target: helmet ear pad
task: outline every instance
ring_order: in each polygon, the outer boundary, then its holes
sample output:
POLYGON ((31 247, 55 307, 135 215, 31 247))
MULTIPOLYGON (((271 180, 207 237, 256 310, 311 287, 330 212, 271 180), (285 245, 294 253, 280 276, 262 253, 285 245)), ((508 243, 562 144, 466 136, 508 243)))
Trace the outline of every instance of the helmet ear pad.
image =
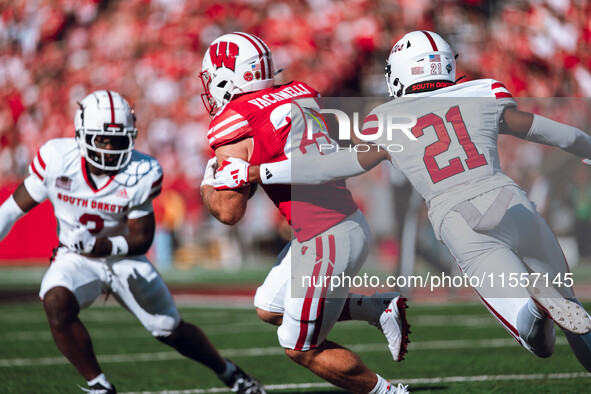
POLYGON ((387 62, 386 73, 387 86, 391 97, 399 97, 404 95, 409 87, 420 82, 438 80, 448 81, 455 83, 456 66, 454 53, 448 43, 436 33, 425 31, 415 31, 407 34, 395 44, 390 52, 387 62))

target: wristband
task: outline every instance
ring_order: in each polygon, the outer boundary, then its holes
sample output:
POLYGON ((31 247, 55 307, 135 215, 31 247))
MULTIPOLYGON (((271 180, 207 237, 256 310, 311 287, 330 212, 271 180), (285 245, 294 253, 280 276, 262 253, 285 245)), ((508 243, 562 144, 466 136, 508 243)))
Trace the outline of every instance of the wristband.
POLYGON ((299 156, 295 159, 290 159, 278 162, 263 164, 260 167, 260 176, 262 184, 290 184, 294 185, 311 184, 318 184, 362 174, 367 171, 359 164, 358 153, 352 149, 350 150, 341 150, 336 152, 323 155, 315 155, 311 154, 307 155, 299 156))
POLYGON ((116 237, 111 237, 107 238, 111 241, 112 245, 112 248, 111 255, 116 256, 120 256, 127 255, 129 248, 128 244, 124 236, 114 236, 116 237))
POLYGON ((261 164, 259 169, 260 177, 262 184, 291 184, 291 160, 285 160, 278 162, 261 164))

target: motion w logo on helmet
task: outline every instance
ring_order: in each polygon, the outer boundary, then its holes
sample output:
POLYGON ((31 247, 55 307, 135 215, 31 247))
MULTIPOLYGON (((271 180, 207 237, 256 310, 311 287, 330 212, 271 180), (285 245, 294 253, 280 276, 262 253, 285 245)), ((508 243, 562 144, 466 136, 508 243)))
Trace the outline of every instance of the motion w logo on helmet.
POLYGON ((210 46, 209 53, 213 64, 217 69, 223 66, 235 72, 236 57, 239 52, 239 48, 237 44, 233 42, 218 42, 220 43, 215 43, 210 46))

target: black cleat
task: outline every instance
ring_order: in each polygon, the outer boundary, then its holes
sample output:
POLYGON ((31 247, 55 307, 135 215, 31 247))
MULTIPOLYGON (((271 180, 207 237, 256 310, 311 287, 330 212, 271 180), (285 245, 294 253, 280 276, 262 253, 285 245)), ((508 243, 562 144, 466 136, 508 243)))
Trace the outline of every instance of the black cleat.
POLYGON ((114 385, 113 386, 112 384, 110 389, 105 387, 100 383, 96 383, 96 384, 92 386, 88 389, 79 386, 82 390, 90 394, 115 394, 117 393, 116 389, 114 385))
POLYGON ((230 386, 232 392, 240 394, 267 394, 262 384, 256 379, 249 375, 234 363, 230 361, 231 363, 235 365, 236 369, 231 378, 224 382, 229 388, 230 386))

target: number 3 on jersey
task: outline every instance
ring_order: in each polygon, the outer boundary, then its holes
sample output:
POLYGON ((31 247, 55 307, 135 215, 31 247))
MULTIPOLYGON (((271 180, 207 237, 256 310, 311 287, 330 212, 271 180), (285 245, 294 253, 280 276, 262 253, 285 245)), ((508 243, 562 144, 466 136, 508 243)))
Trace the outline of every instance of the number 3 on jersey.
MULTIPOLYGON (((464 165, 459 157, 452 158, 447 166, 439 167, 435 159, 436 156, 448 150, 451 142, 447 128, 442 118, 434 113, 430 113, 417 120, 417 124, 412 128, 412 132, 415 137, 419 138, 424 135, 424 130, 429 127, 433 127, 437 136, 438 140, 425 148, 423 160, 434 184, 465 171, 464 165)), ((468 133, 463 119, 458 106, 454 106, 447 111, 445 118, 451 125, 453 131, 467 156, 465 163, 469 170, 488 164, 487 163, 485 156, 478 152, 468 133)))

